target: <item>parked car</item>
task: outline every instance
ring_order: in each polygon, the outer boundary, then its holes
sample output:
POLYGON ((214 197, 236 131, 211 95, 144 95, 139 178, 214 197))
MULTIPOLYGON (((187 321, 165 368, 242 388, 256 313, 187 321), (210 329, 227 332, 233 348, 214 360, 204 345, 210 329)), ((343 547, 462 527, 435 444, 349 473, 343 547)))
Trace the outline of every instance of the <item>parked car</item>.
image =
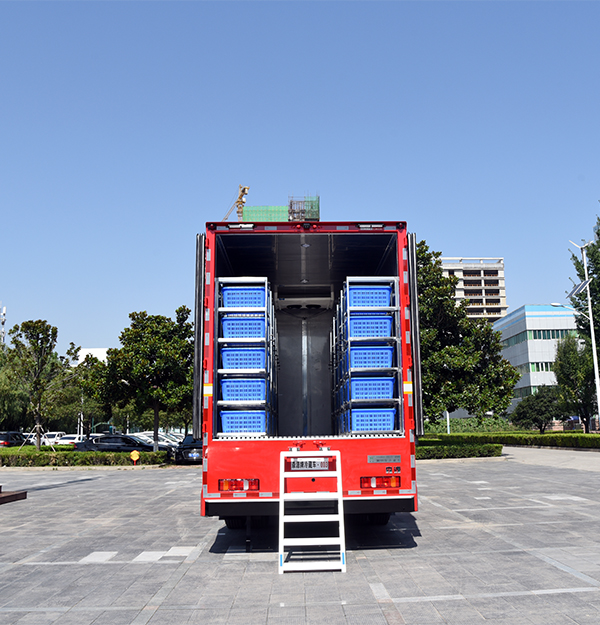
POLYGON ((57 445, 59 440, 67 433, 58 431, 56 432, 49 432, 45 433, 42 437, 41 444, 44 445, 57 445))
MULTIPOLYGON (((100 451, 123 452, 130 452, 134 450, 143 451, 153 451, 153 445, 133 435, 107 434, 84 440, 74 444, 75 451, 100 451)), ((167 451, 171 457, 172 452, 172 448, 159 442, 159 451, 167 451)))
POLYGON ((21 432, 15 431, 8 431, 6 432, 0 432, 0 447, 16 446, 20 446, 26 442, 26 438, 21 432))
POLYGON ((85 437, 82 435, 67 434, 59 439, 56 444, 60 445, 64 445, 73 444, 83 441, 85 437))
MULTIPOLYGON (((159 431, 158 435, 159 443, 167 445, 174 448, 177 446, 178 442, 174 440, 167 435, 159 431)), ((136 433, 136 436, 139 436, 141 438, 146 438, 153 442, 154 438, 154 432, 148 431, 144 431, 146 432, 136 433)))
POLYGON ((175 450, 175 462, 180 463, 202 463, 202 440, 194 439, 193 434, 188 434, 175 450))

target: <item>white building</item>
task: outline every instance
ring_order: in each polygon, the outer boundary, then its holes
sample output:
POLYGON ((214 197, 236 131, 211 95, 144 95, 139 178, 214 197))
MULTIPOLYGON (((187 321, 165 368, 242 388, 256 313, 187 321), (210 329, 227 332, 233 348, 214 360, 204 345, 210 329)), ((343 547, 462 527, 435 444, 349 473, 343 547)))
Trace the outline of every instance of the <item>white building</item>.
POLYGON ((455 298, 458 303, 468 298, 469 303, 467 310, 468 317, 488 319, 492 321, 505 316, 507 311, 504 269, 504 258, 474 258, 442 257, 441 260, 443 272, 446 277, 455 275, 458 279, 455 291, 455 298))
POLYGON ((511 410, 520 399, 535 392, 540 385, 556 385, 555 375, 551 369, 555 359, 557 343, 567 335, 576 333, 576 324, 573 312, 563 307, 556 307, 549 305, 527 305, 519 308, 494 323, 494 330, 501 331, 503 344, 503 355, 522 375, 515 388, 515 398, 511 410))

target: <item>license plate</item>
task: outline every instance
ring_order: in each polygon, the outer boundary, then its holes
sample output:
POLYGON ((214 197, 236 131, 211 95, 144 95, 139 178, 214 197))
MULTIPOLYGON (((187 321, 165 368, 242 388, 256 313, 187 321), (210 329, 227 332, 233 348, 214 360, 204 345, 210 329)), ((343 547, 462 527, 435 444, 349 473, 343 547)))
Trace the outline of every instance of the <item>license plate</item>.
POLYGON ((190 452, 188 455, 189 458, 196 459, 200 458, 200 453, 196 452, 190 452))
POLYGON ((329 470, 329 458, 291 458, 291 470, 294 471, 319 470, 329 470))

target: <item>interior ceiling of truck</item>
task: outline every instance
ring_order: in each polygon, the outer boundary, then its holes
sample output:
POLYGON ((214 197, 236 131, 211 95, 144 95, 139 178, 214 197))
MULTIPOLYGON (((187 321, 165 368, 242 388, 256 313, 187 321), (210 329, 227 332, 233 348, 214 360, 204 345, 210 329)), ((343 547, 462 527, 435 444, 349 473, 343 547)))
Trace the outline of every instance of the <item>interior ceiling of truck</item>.
POLYGON ((252 234, 245 236, 240 234, 226 235, 217 235, 217 258, 216 275, 220 277, 241 276, 266 276, 274 287, 302 292, 305 296, 321 297, 332 287, 337 292, 347 276, 378 276, 397 275, 398 270, 395 233, 309 234, 252 234))

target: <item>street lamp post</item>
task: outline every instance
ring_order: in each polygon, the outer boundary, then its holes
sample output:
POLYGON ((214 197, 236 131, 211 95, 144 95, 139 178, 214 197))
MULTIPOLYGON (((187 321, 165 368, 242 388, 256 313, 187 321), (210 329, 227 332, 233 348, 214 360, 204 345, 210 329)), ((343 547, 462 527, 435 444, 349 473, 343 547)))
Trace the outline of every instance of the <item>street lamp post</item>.
POLYGON ((588 274, 586 248, 592 242, 590 241, 581 247, 570 240, 570 242, 581 250, 585 278, 583 282, 572 290, 568 297, 572 297, 581 291, 584 284, 587 291, 588 307, 588 315, 567 306, 559 305, 587 318, 590 324, 590 329, 595 380, 598 420, 598 424, 600 429, 600 380, 598 360, 596 346, 595 331, 593 319, 591 294, 590 289, 590 281, 588 274))
POLYGON ((600 380, 595 335, 595 331, 593 319, 592 306, 590 287, 590 281, 588 275, 586 248, 592 242, 590 241, 581 247, 573 243, 577 247, 581 250, 584 269, 584 273, 587 293, 588 305, 588 313, 589 317, 593 359, 595 376, 596 393, 597 403, 597 409, 600 427, 600 380))

